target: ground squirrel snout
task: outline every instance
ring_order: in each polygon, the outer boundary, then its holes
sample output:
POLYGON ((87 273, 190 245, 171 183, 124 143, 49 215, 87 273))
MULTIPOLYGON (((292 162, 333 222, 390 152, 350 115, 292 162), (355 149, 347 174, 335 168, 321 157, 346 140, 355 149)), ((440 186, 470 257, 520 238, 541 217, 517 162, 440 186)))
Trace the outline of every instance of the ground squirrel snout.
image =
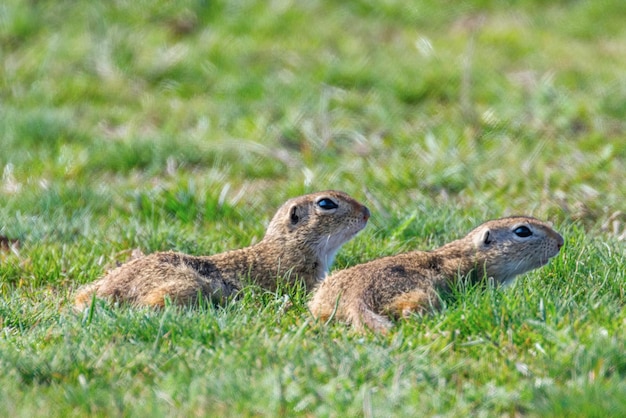
POLYGON ((477 227, 464 237, 432 251, 417 251, 381 258, 334 273, 320 284, 309 303, 309 308, 314 316, 324 321, 332 317, 351 324, 356 329, 367 327, 375 331, 386 332, 392 325, 390 318, 406 317, 414 312, 422 312, 439 306, 439 292, 449 290, 456 280, 467 277, 474 282, 488 276, 499 284, 509 283, 518 275, 542 266, 559 253, 564 243, 563 237, 548 224, 531 217, 517 216, 488 221, 477 227))
POLYGON ((132 260, 111 271, 99 280, 83 286, 78 290, 75 300, 76 309, 81 309, 89 304, 93 296, 128 302, 135 305, 163 306, 167 298, 178 304, 189 304, 195 302, 199 295, 220 304, 238 292, 248 280, 266 289, 275 290, 279 282, 287 284, 299 280, 309 291, 325 277, 338 249, 365 227, 370 216, 369 209, 343 192, 330 190, 305 195, 290 199, 280 207, 270 222, 262 240, 255 245, 210 256, 194 256, 172 252, 158 252, 132 260))

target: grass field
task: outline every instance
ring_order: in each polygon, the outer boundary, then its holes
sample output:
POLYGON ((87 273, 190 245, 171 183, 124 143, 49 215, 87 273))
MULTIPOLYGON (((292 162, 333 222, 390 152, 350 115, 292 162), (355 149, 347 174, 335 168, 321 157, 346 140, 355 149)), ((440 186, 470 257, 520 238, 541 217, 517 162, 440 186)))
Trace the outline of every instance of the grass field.
POLYGON ((622 0, 489 2, 411 1, 134 1, 97 2, 4 0, 0 6, 0 388, 1 416, 569 416, 626 416, 626 210, 626 3, 622 0), (192 254, 210 254, 258 242, 276 208, 291 196, 330 188, 344 190, 371 207, 370 225, 338 253, 334 270, 409 249, 430 249, 463 235, 485 219, 524 213, 551 221, 565 237, 565 248, 547 267, 523 275, 511 289, 466 289, 440 312, 399 322, 388 336, 354 334, 344 324, 316 324, 306 309, 307 294, 295 288, 272 294, 250 287, 239 301, 226 306, 156 311, 99 304, 93 313, 73 313, 70 300, 77 286, 94 280, 137 247, 146 252, 171 249, 192 254))

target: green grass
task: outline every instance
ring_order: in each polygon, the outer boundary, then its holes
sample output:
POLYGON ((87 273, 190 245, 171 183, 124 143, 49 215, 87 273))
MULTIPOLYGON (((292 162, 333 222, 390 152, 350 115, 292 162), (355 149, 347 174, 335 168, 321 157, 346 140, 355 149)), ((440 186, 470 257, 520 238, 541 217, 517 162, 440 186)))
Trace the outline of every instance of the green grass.
POLYGON ((341 3, 273 1, 91 2, 7 0, 0 5, 0 235, 19 241, 19 248, 0 250, 0 416, 100 416, 626 416, 626 288, 624 199, 626 195, 626 34, 624 1, 493 2, 359 1, 341 3), (547 267, 523 275, 511 289, 465 289, 440 312, 399 322, 388 337, 355 334, 342 324, 317 324, 306 310, 307 295, 295 288, 271 294, 248 288, 242 300, 224 307, 168 308, 159 312, 98 304, 90 314, 71 311, 72 292, 81 284, 93 281, 137 247, 146 252, 172 249, 193 254, 210 254, 258 242, 274 210, 290 196, 329 188, 344 190, 370 206, 373 215, 369 226, 337 254, 336 269, 414 248, 429 249, 461 236, 485 219, 526 213, 552 221, 567 241, 563 251, 547 267))

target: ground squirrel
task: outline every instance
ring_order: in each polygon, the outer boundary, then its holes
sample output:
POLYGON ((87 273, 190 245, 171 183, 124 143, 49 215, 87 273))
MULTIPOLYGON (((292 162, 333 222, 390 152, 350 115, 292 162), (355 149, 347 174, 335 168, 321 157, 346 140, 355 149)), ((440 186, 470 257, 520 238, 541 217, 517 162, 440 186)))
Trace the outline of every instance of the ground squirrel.
POLYGON ((314 292, 309 308, 314 316, 324 321, 332 317, 351 324, 357 330, 366 326, 374 331, 385 332, 393 325, 388 317, 396 318, 409 316, 413 312, 422 312, 439 306, 439 293, 447 290, 460 278, 466 277, 474 282, 486 277, 492 278, 496 284, 511 282, 515 276, 546 264, 551 257, 557 255, 564 242, 562 236, 545 223, 531 217, 517 216, 488 221, 474 229, 465 237, 447 244, 433 251, 415 251, 378 259, 337 272, 326 278, 314 292))
POLYGON ((132 260, 113 270, 100 279, 79 289, 75 300, 76 308, 81 309, 90 304, 93 296, 128 302, 135 305, 163 306, 166 298, 177 304, 192 304, 199 295, 220 304, 241 289, 247 279, 263 288, 275 290, 279 281, 292 282, 299 280, 310 290, 325 277, 338 249, 365 227, 370 215, 369 209, 345 193, 337 191, 325 191, 305 195, 291 199, 281 206, 271 221, 264 237, 259 243, 245 248, 210 256, 194 256, 172 252, 159 252, 132 260))

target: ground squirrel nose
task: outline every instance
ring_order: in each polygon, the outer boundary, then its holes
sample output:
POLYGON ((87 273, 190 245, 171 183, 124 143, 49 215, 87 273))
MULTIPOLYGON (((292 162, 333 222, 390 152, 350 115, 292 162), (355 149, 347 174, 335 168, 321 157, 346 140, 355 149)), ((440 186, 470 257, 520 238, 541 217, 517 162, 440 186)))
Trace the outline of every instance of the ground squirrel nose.
POLYGON ((556 234, 558 235, 557 244, 559 250, 561 249, 564 244, 564 239, 560 234, 556 234))
POLYGON ((366 222, 370 217, 371 214, 370 213, 369 209, 365 206, 363 206, 363 217, 366 222))

